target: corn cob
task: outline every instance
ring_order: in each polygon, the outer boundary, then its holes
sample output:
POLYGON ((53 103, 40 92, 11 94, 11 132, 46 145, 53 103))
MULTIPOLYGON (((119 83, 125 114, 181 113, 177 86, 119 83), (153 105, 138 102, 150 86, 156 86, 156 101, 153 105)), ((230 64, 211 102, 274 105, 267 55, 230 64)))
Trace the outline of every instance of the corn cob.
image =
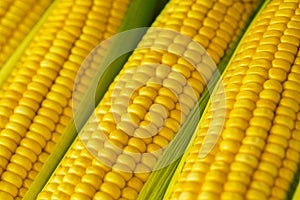
MULTIPOLYGON (((71 94, 76 73, 84 59, 95 46, 102 40, 107 38, 116 32, 126 11, 129 1, 77 1, 61 0, 56 6, 34 38, 16 67, 16 69, 8 80, 8 84, 4 84, 3 90, 0 102, 0 113, 1 123, 0 127, 1 165, 0 198, 17 199, 22 198, 56 143, 72 115, 72 105, 71 94)), ((87 74, 81 77, 86 79, 87 74)))
MULTIPOLYGON (((201 61, 197 58, 199 54, 194 57, 192 45, 186 49, 181 37, 175 38, 171 35, 164 35, 164 31, 157 33, 148 32, 138 46, 149 45, 155 49, 139 49, 134 52, 106 93, 95 111, 96 118, 91 117, 81 132, 82 137, 75 141, 43 190, 39 195, 37 199, 67 199, 71 198, 90 199, 136 199, 158 158, 151 153, 158 151, 167 145, 176 133, 205 86, 205 82, 209 80, 215 68, 211 66, 202 69, 205 73, 205 77, 201 77, 194 67, 181 57, 176 55, 183 51, 196 63, 201 61), (141 83, 142 79, 149 80, 146 85, 137 89, 135 87, 141 83), (188 101, 184 104, 179 104, 176 95, 188 101), (183 88, 187 82, 193 87, 192 91, 183 88), (148 153, 134 158, 130 157, 131 152, 139 154, 148 153), (102 131, 110 140, 106 141, 104 137, 98 134, 102 131), (146 64, 160 64, 156 69, 146 64), (92 156, 96 153, 104 163, 92 156), (133 122, 141 127, 135 130, 133 122), (178 71, 182 75, 178 77, 174 71, 178 71), (126 101, 131 102, 127 110, 126 101), (161 64, 170 66, 164 69, 161 64), (132 78, 136 82, 129 82, 132 78), (115 144, 119 149, 113 148, 115 144), (166 49, 172 52, 158 49, 166 49), (168 88, 172 88, 175 94, 168 88), (138 138, 142 136, 147 138, 138 138), (191 95, 195 94, 196 98, 191 95)), ((208 52, 217 64, 220 60, 229 46, 239 34, 250 14, 257 4, 256 1, 242 3, 238 2, 227 3, 223 1, 181 1, 171 0, 154 22, 153 27, 159 27, 177 31, 192 38, 206 48, 208 52)))
POLYGON ((0 8, 0 70, 3 65, 7 60, 8 58, 13 52, 20 42, 24 39, 27 34, 39 19, 46 9, 51 4, 52 0, 39 0, 41 1, 31 0, 27 1, 17 0, 13 1, 9 0, 1 1, 0 8))
POLYGON ((221 137, 212 151, 203 160, 198 156, 204 144, 204 139, 207 135, 211 120, 212 113, 219 111, 210 104, 197 131, 197 136, 185 161, 184 166, 178 178, 175 186, 172 190, 171 199, 285 199, 290 185, 297 170, 300 150, 299 129, 299 63, 300 54, 299 49, 300 34, 299 13, 300 5, 298 1, 288 1, 274 0, 269 3, 259 15, 245 36, 237 53, 225 74, 222 81, 225 88, 226 102, 226 107, 221 108, 221 112, 225 113, 225 124, 222 128, 221 137))

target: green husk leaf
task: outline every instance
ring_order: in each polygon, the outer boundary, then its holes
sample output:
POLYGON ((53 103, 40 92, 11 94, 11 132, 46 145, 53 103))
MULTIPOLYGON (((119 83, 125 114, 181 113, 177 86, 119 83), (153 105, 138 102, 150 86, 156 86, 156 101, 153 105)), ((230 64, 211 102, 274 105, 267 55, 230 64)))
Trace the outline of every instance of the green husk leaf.
POLYGON ((298 168, 293 180, 290 186, 289 190, 287 194, 287 198, 285 199, 289 200, 291 199, 294 200, 299 200, 300 198, 300 164, 298 164, 298 168))

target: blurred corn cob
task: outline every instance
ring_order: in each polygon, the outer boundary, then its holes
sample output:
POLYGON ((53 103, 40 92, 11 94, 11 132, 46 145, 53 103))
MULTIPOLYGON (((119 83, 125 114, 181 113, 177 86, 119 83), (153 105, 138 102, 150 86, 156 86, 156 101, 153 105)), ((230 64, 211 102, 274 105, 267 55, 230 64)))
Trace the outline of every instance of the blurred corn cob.
POLYGON ((52 0, 26 0, 28 1, 20 0, 5 0, 0 3, 0 70, 9 57, 14 51, 22 40, 23 40, 40 18, 48 7, 52 2, 52 0))

